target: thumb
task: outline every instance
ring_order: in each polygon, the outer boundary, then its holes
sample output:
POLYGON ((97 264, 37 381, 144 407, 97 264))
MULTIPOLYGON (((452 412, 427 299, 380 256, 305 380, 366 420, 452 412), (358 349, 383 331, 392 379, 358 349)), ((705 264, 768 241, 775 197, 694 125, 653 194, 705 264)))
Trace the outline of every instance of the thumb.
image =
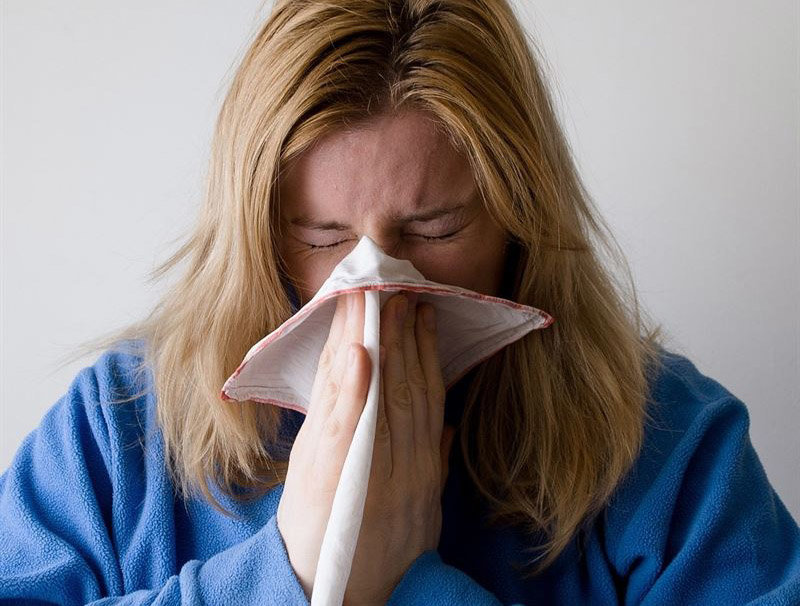
POLYGON ((441 443, 441 455, 442 459, 441 470, 441 485, 443 490, 447 479, 449 471, 449 458, 456 431, 454 427, 446 426, 443 429, 441 443))

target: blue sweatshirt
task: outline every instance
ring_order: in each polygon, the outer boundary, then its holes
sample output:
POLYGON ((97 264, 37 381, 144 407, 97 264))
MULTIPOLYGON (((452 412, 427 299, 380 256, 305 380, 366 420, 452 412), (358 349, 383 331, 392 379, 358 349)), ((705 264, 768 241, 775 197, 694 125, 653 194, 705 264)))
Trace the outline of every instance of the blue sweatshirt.
MULTIPOLYGON (((647 426, 642 454, 590 531, 575 540, 542 575, 525 581, 517 567, 536 540, 515 528, 488 528, 484 522, 485 511, 470 486, 458 448, 452 448, 449 475, 443 496, 443 528, 438 550, 425 551, 414 561, 392 593, 389 605, 606 604, 800 604, 800 530, 768 480, 748 437, 748 413, 744 404, 718 383, 700 373, 687 358, 663 350, 665 369, 656 379, 653 392, 655 424, 647 426)), ((129 351, 107 351, 78 373, 68 390, 45 414, 38 427, 25 438, 0 480, 0 603, 21 604, 309 604, 288 559, 275 517, 283 485, 247 505, 214 491, 223 505, 239 514, 237 520, 223 515, 202 499, 178 500, 166 471, 152 393, 124 405, 107 403, 142 386, 129 372, 139 354, 129 351)), ((461 381, 447 392, 447 423, 458 421, 465 382, 461 381)), ((286 410, 289 433, 300 428, 302 413, 286 410)))

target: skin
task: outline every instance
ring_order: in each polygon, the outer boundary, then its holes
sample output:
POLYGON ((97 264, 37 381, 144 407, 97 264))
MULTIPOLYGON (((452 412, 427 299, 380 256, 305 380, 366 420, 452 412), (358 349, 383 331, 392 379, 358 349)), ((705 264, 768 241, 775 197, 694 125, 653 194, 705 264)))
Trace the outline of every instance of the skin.
POLYGON ((410 261, 429 280, 456 285, 495 296, 499 288, 504 260, 505 234, 483 207, 468 161, 451 146, 445 136, 434 129, 428 117, 423 112, 409 111, 396 116, 382 116, 352 133, 333 133, 302 154, 280 180, 279 190, 283 236, 279 247, 303 305, 314 295, 334 268, 355 246, 362 235, 367 235, 389 255, 410 261), (452 213, 430 221, 404 222, 408 215, 466 204, 460 213, 452 213), (350 227, 342 230, 315 229, 291 223, 303 216, 319 221, 339 222, 350 227), (434 237, 459 230, 449 239, 425 241, 424 236, 434 237), (328 249, 312 249, 311 245, 322 246, 336 244, 328 249))
MULTIPOLYGON (((425 113, 414 111, 380 117, 352 132, 334 132, 303 153, 280 181, 282 236, 280 250, 303 305, 312 297, 342 258, 352 250, 362 235, 370 236, 388 255, 409 260, 428 279, 498 296, 505 255, 505 233, 481 206, 469 164, 432 125, 425 113), (423 213, 464 203, 462 210, 427 221, 407 221, 408 214, 423 213), (296 224, 297 217, 343 224, 336 230, 296 224), (453 233, 442 240, 424 240, 453 233)), ((363 518, 344 601, 346 606, 384 604, 412 562, 426 550, 438 548, 441 530, 441 497, 454 430, 443 426, 445 392, 437 350, 435 329, 428 329, 423 313, 436 310, 429 304, 417 306, 414 292, 392 296, 380 312, 380 397, 374 452, 363 518), (395 315, 406 299, 407 314, 395 315)), ((371 369, 369 354, 363 346, 364 296, 340 296, 315 377, 308 414, 295 439, 277 515, 278 525, 297 578, 310 599, 320 548, 344 460, 365 403, 371 369), (346 358, 352 348, 355 358, 346 358)))

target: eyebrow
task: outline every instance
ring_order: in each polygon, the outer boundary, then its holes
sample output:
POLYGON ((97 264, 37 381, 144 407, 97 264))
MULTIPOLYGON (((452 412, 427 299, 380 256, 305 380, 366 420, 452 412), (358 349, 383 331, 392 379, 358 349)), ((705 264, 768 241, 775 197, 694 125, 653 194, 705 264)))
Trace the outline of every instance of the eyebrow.
MULTIPOLYGON (((410 214, 398 220, 402 223, 417 222, 428 222, 443 216, 453 214, 463 210, 467 205, 462 203, 451 207, 443 207, 420 213, 410 214)), ((320 221, 304 216, 299 216, 290 220, 290 224, 311 229, 333 231, 345 231, 350 229, 350 226, 336 221, 320 221)))

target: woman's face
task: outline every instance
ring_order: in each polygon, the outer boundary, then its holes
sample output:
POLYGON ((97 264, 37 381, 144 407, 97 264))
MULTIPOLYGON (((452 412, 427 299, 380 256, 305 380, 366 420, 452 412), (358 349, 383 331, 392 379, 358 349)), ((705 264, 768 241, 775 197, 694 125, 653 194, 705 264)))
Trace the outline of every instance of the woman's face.
POLYGON ((304 152, 283 176, 279 185, 283 238, 279 245, 302 306, 316 293, 338 263, 352 250, 363 235, 369 236, 388 255, 410 261, 427 280, 459 286, 498 297, 504 262, 505 233, 483 208, 467 159, 458 153, 421 112, 414 111, 391 116, 382 116, 350 133, 335 131, 304 152))

